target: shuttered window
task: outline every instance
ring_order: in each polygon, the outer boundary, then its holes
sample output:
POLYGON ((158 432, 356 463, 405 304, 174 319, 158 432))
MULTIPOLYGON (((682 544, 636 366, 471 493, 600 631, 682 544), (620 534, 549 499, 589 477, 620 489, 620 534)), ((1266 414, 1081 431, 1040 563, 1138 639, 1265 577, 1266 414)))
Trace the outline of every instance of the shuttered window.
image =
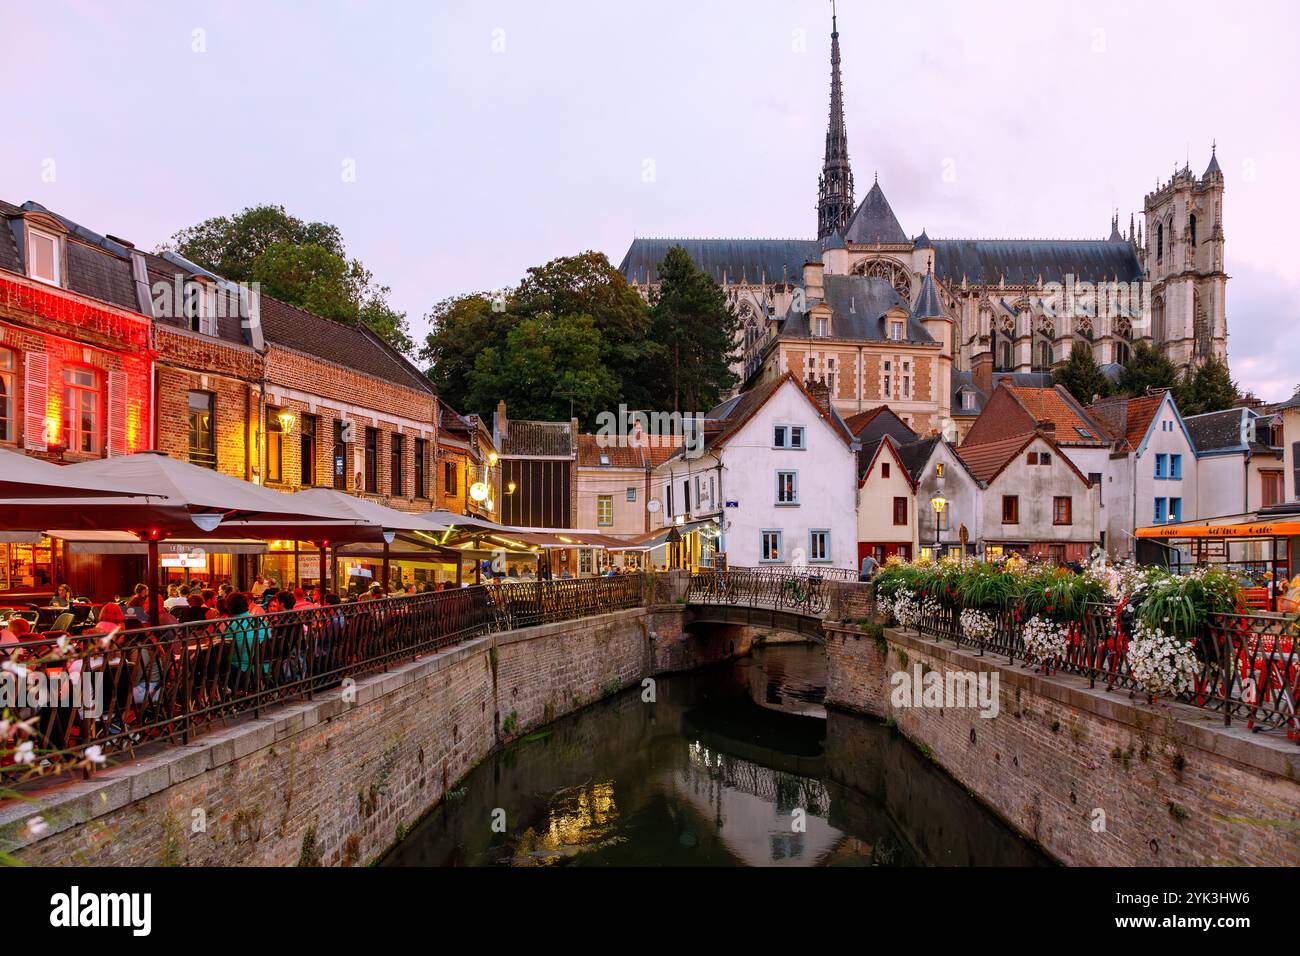
POLYGON ((24 380, 24 443, 28 449, 44 451, 48 449, 47 407, 48 401, 48 354, 40 352, 28 352, 25 357, 24 380))

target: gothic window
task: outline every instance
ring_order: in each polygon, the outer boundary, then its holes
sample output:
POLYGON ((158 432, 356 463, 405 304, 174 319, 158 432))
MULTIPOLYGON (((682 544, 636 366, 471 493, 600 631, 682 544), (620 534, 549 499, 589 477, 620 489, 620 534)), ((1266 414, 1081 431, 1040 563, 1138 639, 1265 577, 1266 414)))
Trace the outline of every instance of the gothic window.
POLYGON ((758 338, 758 332, 757 325, 751 317, 745 327, 745 345, 747 349, 752 347, 758 338))
POLYGON ((1152 335, 1154 342, 1157 346, 1163 343, 1166 337, 1165 320, 1165 304, 1162 296, 1156 296, 1152 303, 1152 335))
POLYGON ((858 266, 856 270, 858 274, 870 278, 882 278, 889 282, 900 296, 906 301, 911 302, 911 273, 904 267, 891 259, 873 259, 858 266))
POLYGON ((1114 360, 1117 364, 1124 365, 1128 364, 1130 357, 1130 346, 1125 342, 1119 341, 1114 344, 1114 360))
POLYGON ((1157 240, 1156 259, 1158 264, 1163 261, 1164 239, 1164 227, 1162 222, 1157 228, 1157 240))
POLYGON ((1053 363, 1052 348, 1050 342, 1042 342, 1040 345, 1040 364, 1044 370, 1050 369, 1053 363))
POLYGON ((1197 244, 1197 220, 1195 214, 1191 214, 1189 217, 1189 227, 1191 244, 1194 249, 1197 244))

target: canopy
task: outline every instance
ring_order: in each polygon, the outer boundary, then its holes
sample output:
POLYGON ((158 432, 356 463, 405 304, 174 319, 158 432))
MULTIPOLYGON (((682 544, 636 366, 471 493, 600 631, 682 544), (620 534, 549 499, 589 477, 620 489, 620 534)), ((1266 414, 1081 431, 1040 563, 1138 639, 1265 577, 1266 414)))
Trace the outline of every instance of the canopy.
POLYGON ((0 497, 15 497, 43 499, 139 495, 139 491, 128 486, 77 473, 69 466, 60 466, 13 451, 0 449, 0 497))
POLYGON ((1300 536, 1300 521, 1290 521, 1260 522, 1224 525, 1195 524, 1177 525, 1162 525, 1137 529, 1136 537, 1161 539, 1232 538, 1255 538, 1300 536))
MULTIPOLYGON (((47 536, 64 541, 69 553, 90 554, 124 554, 143 555, 147 553, 147 544, 128 531, 64 530, 50 530, 47 536)), ((264 541, 236 538, 201 537, 188 539, 172 538, 159 545, 161 554, 197 552, 229 554, 264 554, 268 549, 264 541)))
POLYGON ((334 514, 339 518, 362 522, 390 531, 421 531, 428 532, 432 530, 427 514, 419 514, 397 510, 375 502, 334 489, 316 488, 293 493, 290 498, 334 514))

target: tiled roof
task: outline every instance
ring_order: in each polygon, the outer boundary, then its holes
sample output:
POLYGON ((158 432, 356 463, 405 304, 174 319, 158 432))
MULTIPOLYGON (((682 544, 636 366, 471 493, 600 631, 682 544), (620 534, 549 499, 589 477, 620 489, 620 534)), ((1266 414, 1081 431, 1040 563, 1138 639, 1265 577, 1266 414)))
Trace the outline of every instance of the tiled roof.
POLYGON ((761 281, 774 282, 784 281, 801 285, 803 280, 803 267, 806 262, 820 259, 820 249, 817 240, 791 239, 702 239, 638 238, 633 241, 618 269, 629 281, 652 284, 659 282, 657 269, 670 248, 680 245, 687 251, 697 268, 709 275, 717 282, 761 281))
POLYGON ((1035 431, 975 445, 964 444, 956 450, 973 476, 978 480, 987 484, 1001 472, 1005 466, 1038 435, 1035 431))
POLYGON ((1187 417, 1185 423, 1198 453, 1231 449, 1244 449, 1243 434, 1243 427, 1246 415, 1246 409, 1236 408, 1223 411, 1187 417))
POLYGON ((578 465, 586 467, 605 467, 619 469, 646 469, 655 467, 673 455, 683 444, 682 436, 643 435, 635 441, 629 438, 622 443, 602 442, 601 436, 581 433, 578 437, 578 465))
MULTIPOLYGON (((181 266, 157 255, 143 253, 149 281, 151 287, 160 282, 165 284, 169 289, 174 288, 178 275, 182 283, 195 274, 181 266)), ((248 345, 252 345, 251 331, 242 320, 239 303, 235 302, 228 302, 223 315, 217 317, 217 337, 227 341, 239 342, 248 345)), ((166 316, 160 315, 156 318, 162 323, 179 327, 188 327, 188 321, 181 315, 166 316)))
POLYGON ((1162 394, 1129 399, 1110 399, 1088 406, 1089 415, 1106 429, 1111 440, 1123 443, 1127 450, 1134 450, 1140 445, 1164 398, 1162 394))
MULTIPOLYGON (((891 309, 902 309, 907 315, 905 341, 911 343, 934 344, 934 340, 920 321, 912 317, 908 304, 885 278, 851 275, 829 275, 824 277, 824 297, 820 300, 810 300, 807 304, 809 310, 824 301, 831 309, 832 314, 829 340, 860 340, 882 342, 891 340, 885 317, 891 309)), ((782 338, 807 338, 811 336, 810 312, 797 312, 792 309, 786 316, 780 332, 782 338)))
POLYGON ((507 421, 507 431, 502 442, 501 454, 516 457, 575 457, 572 422, 517 421, 512 419, 507 421))
POLYGON ((1101 428, 1091 421, 1083 410, 1063 387, 1058 386, 1051 388, 1010 387, 1011 393, 1037 422, 1050 421, 1055 425, 1055 440, 1061 445, 1107 445, 1108 441, 1101 428))
POLYGON ((871 244, 911 244, 877 182, 872 187, 844 229, 844 238, 848 243, 871 244))
POLYGON ((337 322, 285 303, 264 294, 260 298, 260 314, 262 326, 268 343, 284 346, 399 385, 432 393, 434 389, 430 381, 364 325, 337 322))

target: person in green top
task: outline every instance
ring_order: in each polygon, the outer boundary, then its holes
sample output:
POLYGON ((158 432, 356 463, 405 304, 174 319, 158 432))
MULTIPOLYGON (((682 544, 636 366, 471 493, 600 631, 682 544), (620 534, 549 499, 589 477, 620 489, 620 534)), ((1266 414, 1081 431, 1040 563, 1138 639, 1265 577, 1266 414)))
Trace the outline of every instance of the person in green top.
MULTIPOLYGON (((233 646, 231 658, 232 667, 242 674, 248 672, 253 665, 256 655, 256 647, 269 639, 269 629, 263 624, 256 622, 250 612, 247 597, 241 593, 233 593, 227 603, 228 609, 232 621, 228 626, 228 633, 233 635, 233 646)), ((268 671, 268 667, 264 663, 263 668, 264 673, 268 671)))

